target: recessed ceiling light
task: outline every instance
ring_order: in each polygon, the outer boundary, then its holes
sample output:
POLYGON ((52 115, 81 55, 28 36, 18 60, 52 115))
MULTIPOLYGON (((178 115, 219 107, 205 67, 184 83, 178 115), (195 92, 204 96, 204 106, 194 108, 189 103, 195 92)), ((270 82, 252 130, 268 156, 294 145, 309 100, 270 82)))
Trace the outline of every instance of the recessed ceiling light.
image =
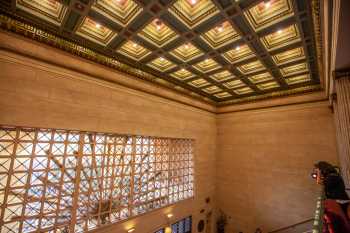
POLYGON ((283 33, 282 32, 282 30, 280 29, 276 32, 279 34, 283 33))
POLYGON ((168 219, 169 218, 173 217, 173 214, 169 213, 170 214, 167 214, 168 219))
POLYGON ((270 1, 265 1, 265 7, 268 8, 271 6, 271 5, 270 1))
POLYGON ((222 32, 223 30, 223 25, 221 25, 217 27, 218 32, 222 32))
POLYGON ((129 233, 130 233, 134 231, 135 229, 136 228, 131 228, 126 231, 129 233))
POLYGON ((197 2, 197 0, 190 0, 190 4, 193 5, 195 5, 197 2))
POLYGON ((133 47, 137 48, 135 47, 139 46, 135 43, 133 43, 133 47))
POLYGON ((240 50, 240 46, 236 46, 236 49, 237 51, 240 50))
POLYGON ((161 59, 159 60, 164 61, 164 58, 162 57, 159 58, 161 59))
POLYGON ((187 44, 185 44, 185 48, 188 49, 189 49, 189 45, 187 44))
POLYGON ((160 30, 162 25, 162 23, 158 18, 155 22, 157 30, 160 30))
POLYGON ((102 26, 98 23, 97 22, 95 26, 97 27, 95 28, 100 28, 102 26))
POLYGON ((184 72, 185 70, 186 69, 182 68, 181 71, 184 72))

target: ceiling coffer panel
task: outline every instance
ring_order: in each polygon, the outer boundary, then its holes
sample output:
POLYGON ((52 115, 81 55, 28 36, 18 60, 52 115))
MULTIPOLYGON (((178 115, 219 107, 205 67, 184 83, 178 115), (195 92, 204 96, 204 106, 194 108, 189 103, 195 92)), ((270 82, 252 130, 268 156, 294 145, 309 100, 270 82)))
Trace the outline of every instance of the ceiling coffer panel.
POLYGON ((214 3, 210 0, 178 0, 169 8, 169 12, 172 14, 190 29, 191 29, 202 23, 219 13, 219 10, 214 3))
POLYGON ((0 27, 57 47, 116 69, 165 86, 183 94, 221 105, 250 101, 255 101, 269 97, 293 94, 320 89, 318 69, 314 64, 319 57, 313 49, 315 45, 314 29, 318 27, 318 20, 312 20, 317 14, 311 10, 319 0, 304 1, 288 0, 253 0, 248 3, 244 1, 231 1, 225 5, 219 0, 176 0, 172 1, 152 0, 147 1, 133 0, 96 0, 92 1, 66 0, 7 0, 14 4, 1 4, 0 27))
POLYGON ((138 16, 142 11, 142 7, 134 1, 132 0, 96 0, 91 9, 103 15, 113 21, 121 25, 122 26, 126 26, 134 20, 136 16, 138 16))

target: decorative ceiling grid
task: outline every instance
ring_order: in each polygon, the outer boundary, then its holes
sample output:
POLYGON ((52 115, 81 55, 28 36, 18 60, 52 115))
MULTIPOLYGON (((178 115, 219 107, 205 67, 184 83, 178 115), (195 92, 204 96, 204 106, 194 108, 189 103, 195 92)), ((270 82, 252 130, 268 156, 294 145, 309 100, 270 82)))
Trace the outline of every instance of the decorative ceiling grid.
POLYGON ((208 77, 210 77, 216 81, 219 82, 221 82, 229 80, 235 78, 235 76, 230 72, 226 70, 219 72, 214 74, 210 76, 208 77))
POLYGON ((310 1, 296 0, 241 0, 235 1, 213 0, 174 0, 170 1, 158 0, 34 0, 0 0, 2 14, 31 24, 66 39, 72 40, 97 52, 116 59, 117 61, 133 67, 136 73, 146 72, 168 86, 180 91, 198 95, 205 99, 210 99, 220 104, 256 100, 263 96, 276 96, 280 93, 291 93, 316 89, 319 82, 311 6, 310 1))

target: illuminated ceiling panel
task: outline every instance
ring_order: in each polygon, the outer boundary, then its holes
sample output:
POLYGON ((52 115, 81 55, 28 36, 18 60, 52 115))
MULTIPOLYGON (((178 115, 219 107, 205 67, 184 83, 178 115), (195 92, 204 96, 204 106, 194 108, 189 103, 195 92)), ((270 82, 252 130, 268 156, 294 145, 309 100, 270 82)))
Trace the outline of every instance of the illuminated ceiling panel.
POLYGON ((190 82, 188 83, 191 85, 198 88, 206 86, 210 84, 209 82, 204 79, 200 78, 201 79, 197 79, 190 82))
POLYGON ((304 74, 306 75, 301 75, 293 77, 287 78, 286 81, 288 85, 298 84, 301 83, 311 81, 310 75, 308 74, 304 74))
POLYGON ((308 71, 308 67, 307 63, 302 63, 294 65, 285 67, 280 69, 282 75, 285 77, 298 74, 303 73, 308 71))
POLYGON ((153 60, 149 63, 147 65, 158 71, 163 72, 173 68, 177 66, 176 65, 170 61, 162 57, 160 57, 153 60))
POLYGON ((131 0, 97 0, 94 5, 93 3, 92 9, 103 15, 107 17, 113 21, 123 26, 125 26, 131 22, 140 12, 141 14, 142 8, 135 1, 131 0))
POLYGON ((233 90, 236 94, 241 95, 252 93, 254 91, 249 87, 243 87, 245 88, 241 88, 239 89, 233 90))
POLYGON ((46 20, 54 24, 59 25, 62 23, 63 19, 64 18, 68 8, 59 1, 51 0, 17 0, 16 3, 16 7, 27 12, 45 20, 46 20))
POLYGON ((266 90, 276 88, 280 87, 279 86, 279 84, 275 81, 271 82, 270 82, 259 84, 256 86, 261 90, 266 90))
POLYGON ((228 44, 232 43, 241 38, 237 31, 236 31, 228 21, 226 21, 221 24, 213 28, 202 35, 201 36, 201 37, 207 44, 216 49, 228 44))
POLYGON ((215 97, 220 98, 225 98, 233 96, 229 93, 227 92, 224 92, 220 93, 214 94, 215 97))
POLYGON ((92 41, 104 46, 108 45, 108 44, 117 34, 110 29, 104 26, 90 18, 86 17, 82 22, 76 33, 81 36, 92 41))
POLYGON ((171 51, 170 54, 182 61, 185 62, 187 62, 200 56, 204 54, 204 53, 191 43, 186 43, 182 45, 171 51))
POLYGON ((257 61, 249 62, 251 63, 244 64, 236 68, 243 74, 246 75, 248 74, 257 72, 265 69, 264 65, 258 60, 257 61))
POLYGON ((214 3, 210 0, 177 0, 169 9, 169 10, 172 14, 189 28, 191 29, 195 27, 201 23, 209 19, 215 15, 219 13, 219 10, 214 3))
POLYGON ((261 37, 261 41, 267 50, 270 51, 279 48, 301 41, 300 33, 298 28, 296 24, 286 27, 288 28, 278 29, 277 31, 270 34, 262 38, 261 37))
POLYGON ((245 86, 245 82, 244 84, 241 80, 232 80, 234 81, 227 82, 223 84, 223 85, 229 89, 239 88, 240 87, 245 86))
POLYGON ((245 15, 250 24, 255 31, 260 31, 260 30, 277 23, 285 19, 294 15, 293 6, 291 0, 270 0, 266 1, 262 1, 248 10, 244 12, 245 15))
POLYGON ((126 41, 128 42, 124 43, 122 47, 117 50, 117 52, 122 54, 128 57, 138 61, 145 57, 151 53, 148 49, 142 46, 135 42, 131 41, 126 41))
POLYGON ((207 73, 214 70, 221 68, 221 67, 217 62, 212 59, 205 59, 205 60, 194 65, 192 66, 196 69, 203 73, 207 73))
POLYGON ((251 76, 248 78, 251 82, 255 84, 256 83, 258 83, 268 81, 273 79, 272 75, 270 73, 266 72, 263 73, 251 76))
POLYGON ((149 42, 158 47, 162 47, 177 38, 178 36, 176 33, 160 20, 159 19, 155 19, 144 28, 138 35, 149 42))
POLYGON ((235 78, 235 76, 230 72, 226 70, 224 71, 223 71, 216 73, 212 75, 210 75, 210 79, 211 78, 218 82, 222 82, 227 80, 235 78))
POLYGON ((279 53, 273 56, 272 57, 277 66, 292 62, 297 61, 303 59, 305 59, 304 49, 302 47, 298 47, 290 50, 279 53))
POLYGON ((183 68, 179 70, 170 74, 170 76, 171 76, 178 79, 183 81, 184 80, 195 77, 195 75, 187 70, 183 68))
POLYGON ((254 52, 246 45, 242 45, 244 46, 238 46, 235 48, 228 51, 223 54, 223 57, 227 60, 232 64, 234 64, 238 62, 243 61, 247 59, 251 58, 255 56, 254 52))
POLYGON ((202 90, 210 94, 216 93, 222 91, 222 89, 216 86, 212 86, 205 88, 202 90))
POLYGON ((220 105, 233 104, 246 101, 256 101, 267 97, 275 97, 316 90, 320 85, 318 64, 322 63, 322 58, 317 52, 322 42, 319 31, 320 15, 313 1, 291 0, 175 0, 171 1, 161 0, 1 0, 6 4, 0 4, 0 29, 30 38, 116 70, 176 91, 191 98, 195 97, 205 102, 216 102, 220 105), (221 91, 210 94, 211 86, 217 86, 221 91), (278 82, 279 87, 268 88, 267 83, 278 82), (309 79, 296 78, 309 73, 309 79), (292 86, 297 82, 299 87, 292 86), (258 84, 261 88, 259 92, 258 84))

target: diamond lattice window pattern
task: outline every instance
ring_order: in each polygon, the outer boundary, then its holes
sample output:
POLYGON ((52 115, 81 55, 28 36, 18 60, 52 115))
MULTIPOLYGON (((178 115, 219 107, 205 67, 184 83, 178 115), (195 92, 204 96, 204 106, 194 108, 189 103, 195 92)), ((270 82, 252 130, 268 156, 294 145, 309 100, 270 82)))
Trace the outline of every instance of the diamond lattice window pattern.
POLYGON ((85 232, 107 224, 116 222, 189 198, 193 196, 194 175, 193 166, 193 140, 187 139, 175 139, 111 134, 50 129, 7 127, 0 127, 0 193, 1 219, 0 232, 18 233, 31 232, 85 232))

